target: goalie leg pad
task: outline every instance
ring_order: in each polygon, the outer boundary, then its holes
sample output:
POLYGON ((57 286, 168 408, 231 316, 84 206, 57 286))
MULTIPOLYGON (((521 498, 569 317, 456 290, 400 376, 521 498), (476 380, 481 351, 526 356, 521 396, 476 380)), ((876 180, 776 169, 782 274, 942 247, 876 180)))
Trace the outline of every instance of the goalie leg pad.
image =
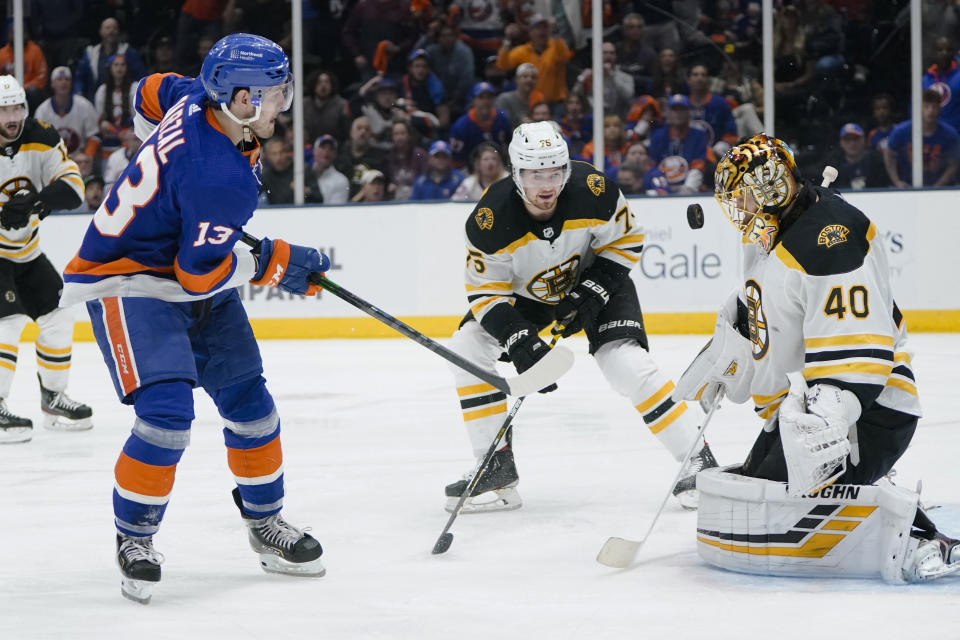
POLYGON ((697 478, 700 501, 698 513, 697 546, 700 558, 713 565, 734 571, 761 575, 881 578, 890 582, 903 582, 902 567, 919 498, 917 493, 893 485, 885 479, 874 485, 830 485, 815 495, 792 497, 787 492, 785 483, 742 476, 733 466, 702 471, 697 478))

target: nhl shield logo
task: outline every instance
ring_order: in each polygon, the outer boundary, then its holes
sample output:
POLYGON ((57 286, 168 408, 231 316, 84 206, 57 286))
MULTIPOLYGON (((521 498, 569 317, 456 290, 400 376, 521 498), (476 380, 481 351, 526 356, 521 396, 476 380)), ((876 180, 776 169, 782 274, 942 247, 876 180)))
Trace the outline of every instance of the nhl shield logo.
POLYGON ((826 226, 822 229, 818 237, 817 244, 829 248, 847 241, 847 237, 849 233, 849 229, 842 225, 835 224, 826 226))
POLYGON ((604 177, 598 174, 589 174, 586 180, 589 189, 597 197, 605 191, 605 181, 604 177))
POLYGON ((492 229, 494 222, 494 215, 491 209, 484 207, 478 209, 475 215, 475 221, 481 230, 487 230, 492 229))

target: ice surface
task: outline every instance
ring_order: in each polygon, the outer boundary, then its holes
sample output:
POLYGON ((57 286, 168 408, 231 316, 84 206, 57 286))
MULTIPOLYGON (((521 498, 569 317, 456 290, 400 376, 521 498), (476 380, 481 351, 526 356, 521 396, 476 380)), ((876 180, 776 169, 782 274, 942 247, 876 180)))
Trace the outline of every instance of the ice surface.
MULTIPOLYGON (((281 413, 287 489, 285 515, 294 525, 309 526, 325 547, 326 577, 311 580, 262 573, 234 506, 219 420, 211 401, 199 392, 192 442, 179 466, 176 487, 155 546, 168 557, 150 606, 122 599, 115 565, 111 497, 113 466, 133 420, 133 410, 118 403, 96 346, 75 344, 70 395, 95 407, 95 429, 85 433, 36 432, 31 444, 0 446, 0 639, 175 638, 476 639, 769 638, 856 638, 960 637, 960 578, 901 588, 866 580, 773 579, 724 572, 701 563, 695 551, 695 516, 671 500, 632 571, 614 571, 595 563, 596 553, 610 534, 636 539, 643 534, 677 467, 627 402, 609 389, 581 339, 568 340, 579 358, 555 394, 530 397, 517 416, 515 442, 524 506, 519 511, 461 516, 454 525, 455 540, 446 555, 429 553, 445 522, 443 488, 474 464, 445 361, 410 340, 264 342, 266 376, 281 413)), ((960 534, 958 378, 960 335, 912 335, 917 373, 925 412, 913 444, 897 466, 896 482, 911 487, 923 479, 923 503, 944 505, 929 513, 947 533, 960 534)), ((723 406, 706 434, 721 464, 742 460, 760 425, 748 407, 723 406)), ((38 421, 41 415, 31 345, 24 344, 9 407, 38 421)), ((652 350, 668 375, 677 376, 706 339, 702 336, 651 336, 652 350)))

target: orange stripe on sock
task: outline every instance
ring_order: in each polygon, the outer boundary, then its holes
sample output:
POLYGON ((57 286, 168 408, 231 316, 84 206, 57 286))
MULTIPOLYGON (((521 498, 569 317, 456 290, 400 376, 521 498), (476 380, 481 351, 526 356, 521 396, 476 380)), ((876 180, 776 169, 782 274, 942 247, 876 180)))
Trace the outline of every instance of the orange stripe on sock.
POLYGON ((266 444, 252 449, 240 449, 228 448, 228 465, 235 476, 246 478, 257 478, 275 473, 282 465, 282 449, 279 435, 266 444))
POLYGON ((115 467, 115 476, 118 486, 127 491, 151 497, 163 497, 170 494, 175 480, 176 465, 164 466, 151 465, 136 460, 121 452, 115 467))

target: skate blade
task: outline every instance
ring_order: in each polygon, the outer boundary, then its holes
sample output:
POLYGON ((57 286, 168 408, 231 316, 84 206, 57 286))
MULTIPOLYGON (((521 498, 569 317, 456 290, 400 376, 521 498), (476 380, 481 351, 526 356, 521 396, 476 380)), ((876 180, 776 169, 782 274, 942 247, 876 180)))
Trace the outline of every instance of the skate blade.
MULTIPOLYGON (((516 510, 522 506, 522 501, 517 490, 511 487, 486 492, 469 498, 464 504, 461 510, 461 514, 516 510)), ((445 509, 448 513, 453 513, 460 497, 447 497, 445 509)))
POLYGON ((121 583, 121 592, 124 597, 130 600, 144 605, 149 604, 152 596, 152 589, 158 583, 124 577, 121 583))
POLYGON ((686 491, 675 494, 675 496, 683 509, 693 511, 698 510, 699 500, 699 492, 695 489, 686 491))
POLYGON ((0 444, 11 444, 27 442, 31 440, 33 431, 32 427, 8 427, 10 428, 0 429, 0 444))
POLYGON ((326 571, 320 558, 308 562, 298 563, 290 562, 273 554, 259 554, 260 566, 265 572, 304 577, 321 577, 325 575, 326 571))
POLYGON ((44 414, 44 426, 47 430, 64 432, 89 430, 93 428, 92 418, 85 418, 77 420, 70 420, 61 416, 50 414, 44 414))

